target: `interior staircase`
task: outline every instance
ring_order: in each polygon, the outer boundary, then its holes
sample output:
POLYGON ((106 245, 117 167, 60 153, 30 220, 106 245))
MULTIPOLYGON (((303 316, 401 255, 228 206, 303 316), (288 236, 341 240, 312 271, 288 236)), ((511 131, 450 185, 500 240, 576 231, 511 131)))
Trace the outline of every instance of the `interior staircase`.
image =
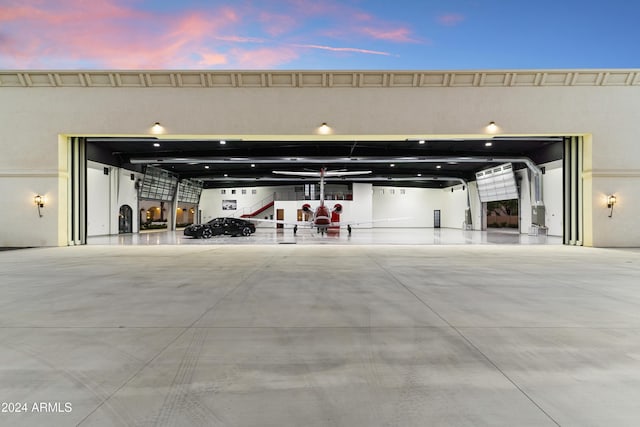
POLYGON ((258 215, 264 211, 274 206, 274 202, 273 200, 261 207, 255 211, 250 213, 246 213, 241 215, 240 218, 250 218, 254 217, 258 215))

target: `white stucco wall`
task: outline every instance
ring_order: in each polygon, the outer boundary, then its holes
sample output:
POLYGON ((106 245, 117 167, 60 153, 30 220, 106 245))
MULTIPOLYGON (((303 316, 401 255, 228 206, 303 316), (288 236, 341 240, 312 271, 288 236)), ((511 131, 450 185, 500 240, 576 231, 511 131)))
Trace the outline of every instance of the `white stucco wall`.
POLYGON ((11 211, 2 213, 1 246, 51 246, 67 244, 68 180, 65 145, 59 144, 60 136, 116 135, 139 136, 149 135, 151 124, 160 121, 170 137, 193 136, 230 138, 285 138, 348 139, 422 137, 457 135, 477 136, 484 134, 487 123, 495 120, 502 135, 585 135, 584 183, 585 187, 585 244, 599 246, 640 246, 640 228, 637 221, 640 196, 640 155, 635 148, 639 127, 636 114, 640 109, 640 74, 639 70, 525 71, 390 73, 339 72, 227 73, 223 85, 215 74, 182 73, 54 72, 0 72, 0 140, 3 148, 0 158, 0 191, 11 211), (46 193, 48 203, 43 218, 38 217, 33 204, 33 192, 46 193), (315 135, 315 128, 322 122, 330 123, 335 134, 325 137, 315 135), (609 219, 605 195, 615 193, 618 199, 614 216, 609 219), (307 87, 312 79, 317 87, 307 87))

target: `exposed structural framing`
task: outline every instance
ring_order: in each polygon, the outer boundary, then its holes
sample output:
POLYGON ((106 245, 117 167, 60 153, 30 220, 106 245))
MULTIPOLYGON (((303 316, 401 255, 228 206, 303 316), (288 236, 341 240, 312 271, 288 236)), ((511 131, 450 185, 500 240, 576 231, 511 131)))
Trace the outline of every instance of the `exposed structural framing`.
POLYGON ((103 87, 126 88, 234 88, 275 87, 279 88, 326 87, 360 87, 364 88, 379 87, 506 87, 533 86, 640 86, 640 70, 604 70, 579 70, 565 71, 561 70, 475 71, 294 71, 113 71, 0 71, 0 87, 103 87))

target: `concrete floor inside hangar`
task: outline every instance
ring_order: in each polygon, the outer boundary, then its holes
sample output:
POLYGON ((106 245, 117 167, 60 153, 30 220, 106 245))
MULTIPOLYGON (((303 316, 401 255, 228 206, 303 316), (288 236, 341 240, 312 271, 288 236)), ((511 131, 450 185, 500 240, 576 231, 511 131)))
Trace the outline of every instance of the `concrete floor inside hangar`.
POLYGON ((552 245, 226 245, 210 243, 188 245, 104 245, 0 251, 0 402, 27 403, 27 412, 0 412, 0 426, 133 426, 138 425, 303 426, 610 426, 637 425, 640 415, 640 250, 598 249, 552 245), (32 405, 45 402, 51 411, 35 412, 32 405))

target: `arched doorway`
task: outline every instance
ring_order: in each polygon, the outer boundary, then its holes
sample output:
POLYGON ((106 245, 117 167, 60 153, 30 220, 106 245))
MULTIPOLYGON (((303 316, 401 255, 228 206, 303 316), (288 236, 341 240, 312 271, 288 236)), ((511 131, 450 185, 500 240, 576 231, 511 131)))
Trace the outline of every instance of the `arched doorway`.
POLYGON ((132 208, 127 205, 121 205, 119 212, 119 234, 132 233, 132 208))

